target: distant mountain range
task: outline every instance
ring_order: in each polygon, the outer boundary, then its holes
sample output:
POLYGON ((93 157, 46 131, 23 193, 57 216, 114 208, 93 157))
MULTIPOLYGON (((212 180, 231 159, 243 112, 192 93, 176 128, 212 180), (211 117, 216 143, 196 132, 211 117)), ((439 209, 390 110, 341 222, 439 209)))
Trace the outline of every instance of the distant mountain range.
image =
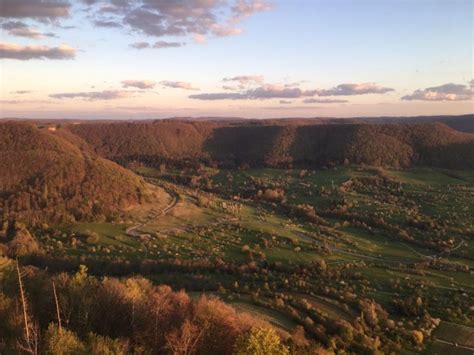
POLYGON ((434 123, 436 122, 443 123, 452 128, 462 132, 474 133, 474 114, 468 114, 464 115, 448 115, 426 116, 414 116, 398 117, 394 116, 366 117, 340 118, 328 117, 300 118, 261 119, 249 119, 234 117, 177 117, 166 119, 169 120, 192 121, 203 121, 239 123, 243 121, 259 124, 309 124, 343 124, 360 123, 383 124, 403 124, 426 123, 434 123))
POLYGON ((161 119, 135 120, 119 120, 101 119, 95 120, 73 119, 34 119, 12 118, 2 118, 0 121, 27 121, 31 123, 47 125, 53 124, 90 123, 99 123, 130 122, 141 123, 160 121, 208 122, 222 122, 240 124, 244 122, 259 125, 263 124, 265 125, 272 124, 276 125, 289 124, 307 125, 322 124, 349 124, 360 123, 383 124, 403 124, 426 123, 443 123, 456 130, 463 132, 474 133, 474 114, 467 114, 465 115, 447 115, 425 116, 408 116, 404 117, 396 116, 364 117, 343 118, 331 117, 323 117, 303 118, 293 117, 273 119, 256 119, 236 117, 219 117, 215 116, 199 117, 173 117, 161 119))

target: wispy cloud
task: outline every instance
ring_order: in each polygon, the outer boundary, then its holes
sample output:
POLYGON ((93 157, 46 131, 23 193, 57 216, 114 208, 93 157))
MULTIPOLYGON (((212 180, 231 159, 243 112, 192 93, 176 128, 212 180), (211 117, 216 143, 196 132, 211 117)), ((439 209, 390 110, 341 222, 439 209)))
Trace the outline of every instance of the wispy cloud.
POLYGON ((342 84, 330 89, 304 89, 300 88, 302 82, 295 82, 283 84, 263 84, 264 78, 259 75, 244 75, 234 77, 224 78, 223 81, 228 82, 236 82, 240 84, 236 87, 230 86, 222 86, 226 90, 240 90, 240 92, 223 92, 198 94, 189 96, 189 98, 203 100, 244 100, 273 99, 277 98, 284 99, 290 99, 305 98, 304 103, 343 103, 348 100, 336 99, 327 99, 315 98, 315 96, 342 96, 359 95, 373 93, 383 94, 394 90, 380 86, 373 83, 353 84, 342 84))
POLYGON ((47 37, 57 37, 52 33, 43 33, 35 29, 30 27, 26 24, 20 21, 8 21, 1 25, 2 29, 6 31, 11 35, 20 37, 24 37, 34 39, 41 39, 47 37))
POLYGON ((242 85, 253 84, 259 84, 263 83, 264 79, 264 75, 239 75, 241 76, 228 77, 223 79, 223 81, 228 82, 237 82, 242 85))
POLYGON ((11 105, 30 104, 39 104, 37 103, 46 104, 51 104, 54 102, 47 100, 18 100, 14 99, 12 100, 0 100, 1 105, 2 104, 11 105))
POLYGON ((241 28, 237 27, 240 22, 256 13, 261 12, 267 11, 271 10, 272 6, 269 1, 263 0, 237 0, 230 8, 230 16, 220 23, 213 24, 210 28, 210 32, 217 36, 230 36, 242 34, 243 30, 241 28))
POLYGON ((265 85, 239 93, 207 93, 192 95, 188 98, 203 100, 249 100, 262 99, 285 98, 298 98, 308 96, 314 96, 317 92, 314 90, 303 90, 299 88, 289 88, 283 85, 265 85))
POLYGON ((107 20, 96 20, 95 19, 94 24, 96 27, 109 28, 121 28, 122 26, 123 25, 115 21, 107 20))
POLYGON ((307 104, 318 103, 332 104, 335 103, 344 103, 348 102, 348 100, 338 99, 324 99, 312 98, 308 98, 303 100, 303 103, 307 104))
POLYGON ((143 49, 150 48, 150 44, 147 42, 135 42, 129 45, 131 48, 138 49, 143 49))
POLYGON ((199 44, 203 44, 207 42, 207 37, 205 35, 201 34, 194 34, 193 37, 194 41, 199 44))
POLYGON ((414 100, 433 101, 459 101, 474 100, 474 89, 473 80, 470 80, 469 85, 456 84, 450 83, 439 86, 416 90, 410 95, 403 96, 401 99, 410 101, 414 100))
POLYGON ((217 24, 212 27, 212 33, 216 35, 216 36, 223 37, 237 35, 242 34, 243 30, 239 28, 230 27, 223 25, 219 25, 217 24))
POLYGON ((272 7, 271 3, 267 1, 263 0, 238 0, 232 8, 232 19, 234 22, 238 22, 245 18, 250 16, 257 12, 269 11, 272 7))
POLYGON ((185 43, 177 42, 158 41, 153 45, 153 48, 174 48, 181 47, 185 45, 185 43))
POLYGON ((238 93, 201 93, 203 94, 198 94, 190 95, 189 98, 194 99, 209 101, 224 100, 240 100, 249 99, 244 95, 246 94, 238 93))
POLYGON ((297 87, 289 87, 285 85, 279 85, 267 84, 247 91, 246 96, 253 99, 260 99, 283 98, 289 98, 310 97, 315 95, 317 91, 315 90, 304 90, 297 87))
POLYGON ((209 35, 220 36, 228 36, 237 35, 244 32, 239 26, 242 21, 256 13, 269 10, 272 6, 265 0, 140 0, 131 1, 115 0, 105 4, 101 1, 91 0, 81 0, 88 6, 88 10, 96 20, 100 22, 105 13, 115 18, 110 25, 115 27, 116 22, 134 31, 151 37, 174 36, 192 36, 196 38, 203 39, 209 35))
POLYGON ((23 18, 46 19, 52 20, 57 18, 69 16, 69 12, 71 5, 68 1, 56 0, 2 0, 0 15, 0 17, 7 18, 23 18))
POLYGON ((55 99, 67 99, 82 98, 89 101, 106 100, 111 100, 125 98, 132 96, 133 92, 129 91, 111 90, 103 90, 105 91, 83 92, 73 92, 52 94, 48 96, 55 99))
POLYGON ((10 93, 14 94, 18 94, 21 95, 30 93, 33 91, 29 90, 18 90, 17 91, 13 91, 10 93))
POLYGON ((348 96, 368 94, 382 94, 395 90, 387 87, 380 86, 374 83, 362 83, 358 84, 350 83, 341 84, 333 88, 324 90, 318 90, 318 96, 348 96))
POLYGON ((21 45, 12 43, 0 42, 0 58, 9 59, 25 60, 38 59, 55 59, 57 60, 72 59, 75 57, 76 49, 66 45, 61 45, 58 47, 51 47, 38 45, 26 46, 21 45))
POLYGON ((164 80, 166 81, 161 81, 160 84, 165 87, 176 88, 188 90, 199 90, 199 88, 195 87, 190 83, 189 82, 175 81, 168 81, 164 80))
POLYGON ((151 89, 155 87, 156 83, 157 82, 146 80, 125 80, 120 83, 126 88, 129 87, 134 87, 140 89, 151 89))
POLYGON ((131 47, 135 49, 142 49, 153 48, 157 49, 166 48, 176 48, 181 47, 185 45, 185 43, 179 42, 158 41, 153 44, 153 45, 147 42, 137 42, 130 44, 130 48, 131 47))

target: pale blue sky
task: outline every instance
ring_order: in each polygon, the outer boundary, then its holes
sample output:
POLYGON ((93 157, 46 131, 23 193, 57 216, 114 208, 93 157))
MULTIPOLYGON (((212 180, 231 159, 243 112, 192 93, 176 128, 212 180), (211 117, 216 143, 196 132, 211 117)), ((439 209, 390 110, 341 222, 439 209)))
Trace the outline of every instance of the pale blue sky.
MULTIPOLYGON (((218 37, 209 29, 205 43, 198 43, 193 32, 183 36, 152 36, 139 32, 141 27, 127 25, 124 17, 132 10, 122 10, 116 15, 97 11, 110 3, 102 1, 90 6, 78 1, 70 3, 69 17, 57 17, 51 22, 15 13, 12 4, 12 16, 3 17, 2 43, 1 78, 1 116, 107 118, 156 118, 174 116, 219 116, 274 117, 447 114, 472 113, 472 88, 469 84, 473 77, 473 1, 422 0, 414 1, 387 0, 369 1, 348 0, 278 1, 248 0, 242 4, 256 6, 232 23, 232 27, 242 29, 241 34, 218 37), (20 60, 26 46, 58 47, 62 44, 75 48, 74 59, 36 59, 20 60), (7 28, 10 22, 20 22, 43 33, 52 32, 57 37, 31 38, 21 37, 7 28), (137 42, 154 43, 158 41, 186 43, 183 47, 134 49, 128 45, 137 42), (264 77, 258 82, 222 81, 226 78, 251 75, 264 77), (104 28, 94 26, 93 22, 98 19, 118 22, 122 28, 104 28), (124 80, 153 82, 148 89, 121 85, 124 80), (203 94, 218 94, 227 93, 226 99, 203 100, 203 94), (353 85, 334 95, 330 90, 342 84, 353 85), (183 82, 201 90, 185 90, 183 82), (175 82, 174 87, 164 86, 161 81, 175 82), (235 90, 224 90, 222 85, 233 86, 235 90), (327 100, 346 100, 328 104, 327 100), (319 102, 305 103, 309 98, 319 102), (15 91, 31 91, 20 95, 15 91), (298 90, 286 92, 286 87, 298 90)), ((207 3, 205 11, 224 12, 219 27, 232 12, 233 0, 228 7, 212 7, 212 0, 166 0, 170 3, 189 4, 178 10, 190 11, 189 5, 207 3)), ((165 11, 158 0, 134 1, 134 6, 141 6, 143 1, 156 4, 156 14, 165 11)))

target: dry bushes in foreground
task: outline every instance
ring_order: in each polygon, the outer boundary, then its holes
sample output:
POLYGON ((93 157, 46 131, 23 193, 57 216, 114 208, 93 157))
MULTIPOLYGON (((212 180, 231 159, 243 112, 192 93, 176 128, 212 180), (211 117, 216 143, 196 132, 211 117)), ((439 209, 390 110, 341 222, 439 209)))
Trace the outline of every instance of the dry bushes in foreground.
POLYGON ((235 309, 216 299, 203 296, 193 299, 183 291, 175 292, 168 286, 157 286, 142 277, 120 279, 112 278, 96 278, 87 275, 87 268, 83 266, 73 275, 62 273, 52 277, 32 269, 23 269, 19 275, 14 267, 0 275, 2 285, 0 292, 0 353, 13 353, 25 351, 32 353, 75 354, 122 354, 129 353, 152 354, 233 354, 236 350, 236 340, 248 347, 250 342, 255 342, 253 328, 257 329, 265 343, 252 345, 262 348, 269 347, 287 352, 277 336, 269 330, 267 324, 245 313, 237 313, 235 309), (19 279, 24 289, 25 301, 19 296, 19 279))

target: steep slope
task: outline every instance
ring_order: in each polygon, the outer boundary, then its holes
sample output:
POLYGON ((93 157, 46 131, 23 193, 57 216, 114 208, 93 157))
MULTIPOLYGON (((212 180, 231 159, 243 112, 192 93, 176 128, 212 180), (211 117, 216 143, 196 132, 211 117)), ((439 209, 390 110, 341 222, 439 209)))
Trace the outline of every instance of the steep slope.
POLYGON ((138 160, 150 163, 154 163, 164 160, 202 159, 204 157, 203 150, 203 143, 210 134, 215 125, 210 123, 171 121, 158 121, 147 123, 98 123, 71 125, 70 130, 93 146, 98 154, 118 162, 123 163, 133 160, 138 160))
POLYGON ((97 156, 77 137, 73 137, 70 133, 50 132, 25 123, 7 123, 0 123, 0 204, 2 221, 14 219, 31 224, 35 224, 52 221, 57 222, 108 218, 121 209, 140 202, 144 189, 142 180, 129 171, 112 162, 97 156))
POLYGON ((443 124, 436 123, 432 124, 390 125, 359 125, 355 131, 353 138, 346 153, 347 157, 351 162, 400 167, 408 167, 412 165, 421 165, 439 167, 463 169, 474 167, 474 135, 456 131, 443 124))
POLYGON ((180 163, 184 160, 214 161, 223 166, 237 166, 241 165, 287 167, 293 165, 312 166, 317 167, 334 164, 348 163, 359 163, 395 167, 408 167, 414 165, 421 165, 462 169, 474 167, 474 135, 455 131, 443 124, 413 124, 409 125, 395 124, 378 125, 366 124, 341 124, 311 125, 287 124, 287 125, 236 123, 160 121, 152 123, 143 123, 83 124, 70 126, 71 131, 80 136, 94 147, 98 154, 123 164, 134 160, 153 165, 164 160, 180 163))

